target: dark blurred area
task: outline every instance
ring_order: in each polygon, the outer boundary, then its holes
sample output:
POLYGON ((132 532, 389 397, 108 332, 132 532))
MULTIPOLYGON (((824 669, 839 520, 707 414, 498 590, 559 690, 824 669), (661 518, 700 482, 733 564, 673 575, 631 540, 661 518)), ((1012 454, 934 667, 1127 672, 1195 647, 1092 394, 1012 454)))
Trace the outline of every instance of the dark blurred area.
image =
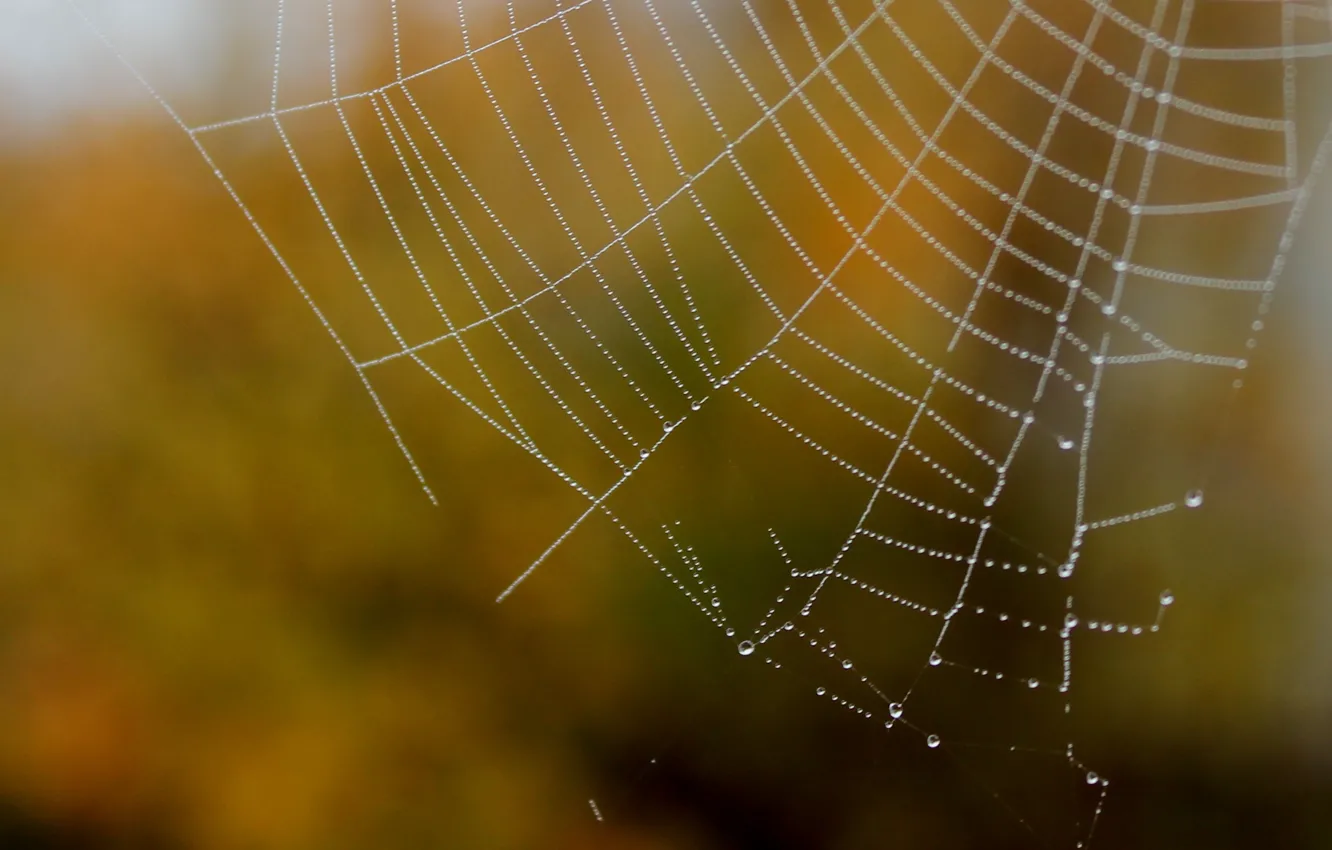
MULTIPOLYGON (((776 110, 786 136, 766 127, 696 186, 734 256, 683 198, 661 213, 674 257, 646 227, 560 286, 669 421, 685 420, 612 500, 614 513, 669 568, 673 541, 695 553, 740 634, 727 637, 606 516, 595 512, 501 605, 495 598, 582 514, 589 501, 459 401, 446 380, 503 423, 484 379, 512 404, 551 462, 596 494, 619 476, 530 376, 559 373, 558 355, 599 363, 581 328, 547 292, 498 323, 510 286, 524 298, 644 214, 590 101, 586 71, 628 140, 645 192, 660 202, 681 184, 620 48, 628 44, 687 171, 697 171, 724 147, 674 62, 683 56, 733 138, 764 118, 700 16, 771 105, 817 65, 809 40, 831 51, 876 10, 870 2, 338 3, 339 93, 383 93, 281 115, 280 133, 267 111, 273 72, 274 2, 80 3, 88 17, 193 128, 259 115, 258 120, 184 133, 86 24, 61 3, 23 3, 1 13, 6 131, 0 136, 0 848, 161 848, 161 850, 357 850, 394 848, 1332 848, 1332 411, 1326 200, 1310 207, 1258 346, 1244 349, 1256 295, 1131 282, 1120 307, 1181 347, 1249 359, 1243 372, 1173 361, 1110 368, 1100 393, 1089 510, 1094 520, 1180 499, 1205 481, 1205 504, 1097 532, 1067 582, 1052 575, 1067 546, 1078 453, 1060 452, 1061 436, 1080 434, 1087 356, 1067 346, 1060 361, 1073 374, 1036 407, 1037 423, 995 508, 994 556, 1050 565, 1050 576, 978 575, 968 600, 1056 624, 1073 593, 1081 618, 1150 625, 1164 587, 1176 598, 1159 631, 1142 636, 1073 632, 1072 712, 1049 682, 1059 681, 1059 641, 962 619, 941 649, 968 667, 925 667, 939 623, 834 582, 807 618, 797 611, 812 586, 792 578, 772 546, 770 528, 801 569, 824 568, 870 489, 746 402, 753 397, 877 476, 892 450, 765 360, 737 382, 745 396, 713 388, 654 309, 658 295, 672 315, 689 315, 688 281, 723 362, 732 368, 775 330, 773 320, 729 257, 740 255, 774 299, 793 310, 816 284, 739 177, 744 169, 817 265, 833 267, 852 242, 807 182, 790 145, 859 229, 880 206, 864 175, 892 189, 902 171, 862 119, 914 158, 913 139, 868 67, 874 66, 931 127, 952 99, 880 20, 826 65, 847 89, 823 78, 776 110), (890 695, 913 691, 911 724, 885 730, 886 700, 871 723, 814 692, 825 683, 841 695, 861 685, 827 659, 775 641, 746 658, 735 650, 787 585, 800 586, 774 618, 837 641, 890 695), (444 187, 466 198, 466 173, 528 251, 521 259, 479 203, 461 202, 443 240, 401 163, 435 157, 444 187), (695 415, 601 292, 619 292, 683 386, 707 402, 695 415), (351 353, 341 352, 193 142, 200 143, 351 353), (444 314, 474 331, 406 356, 367 296, 366 283, 409 344, 450 335, 444 314), (508 133, 522 140, 568 229, 546 212, 508 133), (437 504, 423 491, 361 380, 385 406, 437 504), (970 664, 1032 677, 1038 689, 969 676, 970 664), (1065 757, 1066 744, 1108 781, 1103 797, 1065 757), (465 57, 394 87, 401 62, 408 73, 465 57), (432 280, 443 304, 438 315, 415 278, 432 280)), ((863 256, 837 280, 847 299, 960 378, 999 398, 1027 398, 1038 371, 968 336, 954 353, 952 329, 892 276, 863 256)), ((1151 221, 1139 261, 1218 277, 1263 278, 1289 206, 1151 221)), ((866 241, 877 254, 959 313, 974 285, 936 254, 907 215, 967 263, 990 257, 991 244, 914 186, 866 241)), ((1282 4, 1142 1, 1109 4, 1169 35, 1192 8, 1191 44, 1268 46, 1282 43, 1282 4)), ((830 294, 799 326, 848 360, 918 397, 929 377, 830 294)), ((327 14, 323 2, 292 0, 284 8, 279 110, 329 99, 327 14)), ((1282 63, 1183 62, 1174 91, 1246 115, 1282 116, 1282 63)), ((858 543, 844 569, 907 598, 947 607, 961 573, 858 543)), ((977 49, 936 1, 892 3, 888 13, 960 87, 977 49)), ((782 342, 783 360, 899 433, 910 411, 798 341, 782 342)), ((940 136, 940 145, 1003 187, 1020 184, 1027 162, 964 116, 940 136)), ((968 98, 1034 145, 1050 106, 991 68, 968 98)), ((1252 178, 1181 161, 1157 166, 1165 204, 1262 192, 1252 178)), ((1167 141, 1248 161, 1280 161, 1281 143, 1243 128, 1168 123, 1167 141)), ((1020 15, 1000 54, 1056 90, 1074 54, 1020 15)), ((1029 8, 1081 37, 1096 4, 1050 0, 1012 5, 993 0, 954 3, 983 42, 1011 9, 1029 8)), ((1036 350, 1050 340, 1050 319, 1013 311, 1012 300, 986 293, 974 320, 996 336, 1036 350)), ((1300 145, 1305 170, 1327 125, 1324 57, 1300 66, 1300 145)), ((952 552, 976 542, 886 498, 875 527, 952 552)), ((1085 232, 1092 199, 1060 179, 1037 179, 1030 202, 1075 232, 1085 232)), ((1104 174, 1109 146, 1066 118, 1049 155, 1073 170, 1104 174)), ((937 406, 984 449, 1011 443, 1011 425, 940 391, 937 406)), ((997 231, 1006 209, 934 159, 921 168, 997 231)), ((1050 302, 1064 287, 1005 257, 994 274, 1019 294, 1050 302)), ((1113 123, 1126 95, 1093 70, 1072 100, 1113 123)), ((929 501, 963 500, 922 463, 894 472, 893 485, 929 501)), ((1092 47, 1131 73, 1143 42, 1127 28, 1107 23, 1092 47)), ((1023 250, 1064 269, 1077 259, 1048 232, 1018 233, 1023 250)), ((1298 43, 1327 42, 1331 12, 1289 14, 1298 43)), ((604 362, 587 380, 611 407, 637 402, 604 362)), ((921 446, 963 471, 975 460, 939 431, 921 446)), ((1082 301, 1068 327, 1094 344, 1106 319, 1082 301)), ((657 441, 660 425, 643 410, 624 415, 625 430, 657 441)), ((572 379, 556 383, 588 422, 598 411, 572 379)), ((1145 166, 1127 153, 1116 188, 1131 195, 1145 166)), ((1104 244, 1122 244, 1128 216, 1106 218, 1104 244)), ((1167 64, 1161 51, 1143 73, 1160 87, 1167 64)), ((1156 106, 1145 106, 1130 128, 1149 134, 1156 106)), ((609 426, 608 453, 634 458, 609 426)), ((1109 291, 1108 265, 1086 280, 1109 291)))

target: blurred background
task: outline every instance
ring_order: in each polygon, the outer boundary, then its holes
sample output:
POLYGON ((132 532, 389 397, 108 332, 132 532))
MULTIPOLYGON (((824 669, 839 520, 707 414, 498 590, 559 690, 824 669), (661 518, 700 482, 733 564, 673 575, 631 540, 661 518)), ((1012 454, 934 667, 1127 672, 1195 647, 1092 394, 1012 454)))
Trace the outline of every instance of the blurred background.
MULTIPOLYGON (((994 246, 913 181, 872 236, 797 327, 862 371, 855 374, 793 334, 726 392, 708 388, 780 327, 753 282, 789 315, 853 242, 806 175, 811 172, 858 231, 897 184, 921 148, 884 82, 948 152, 1006 192, 1018 192, 1029 163, 970 114, 944 118, 984 44, 1007 25, 997 52, 1038 83, 1060 90, 1075 60, 1038 22, 1082 38, 1096 13, 1086 2, 896 2, 882 20, 869 2, 350 3, 290 0, 282 5, 282 50, 274 63, 275 0, 10 0, 0 11, 0 848, 964 848, 1076 846, 1123 848, 1332 847, 1332 600, 1331 291, 1326 285, 1326 201, 1313 203, 1255 349, 1246 346, 1261 297, 1129 276, 1117 305, 1138 331, 1074 297, 1067 328, 1116 355, 1143 352, 1142 328, 1185 349, 1247 360, 1243 370, 1170 361, 1111 366, 1099 386, 1085 518, 1112 517, 1206 492, 1203 505, 1091 533, 1072 579, 1052 575, 1068 551, 1081 455, 1058 444, 1082 433, 1089 354, 1066 342, 1046 396, 1030 403, 1042 369, 997 347, 1000 340, 1044 354, 1056 323, 988 291, 973 314, 996 342, 954 332, 927 299, 960 315, 994 246), (940 647, 949 664, 926 667, 940 623, 838 581, 805 619, 797 611, 818 580, 793 578, 768 535, 777 535, 798 570, 826 568, 871 489, 792 434, 792 427, 877 477, 896 445, 811 390, 812 385, 899 434, 913 411, 863 375, 919 398, 930 378, 889 340, 899 339, 968 385, 1037 415, 996 506, 985 556, 1032 565, 1028 576, 979 571, 967 602, 1057 625, 1071 593, 1080 618, 1151 625, 1166 587, 1175 599, 1156 634, 1073 634, 1071 690, 1060 694, 1061 642, 979 617, 961 620, 940 647), (644 396, 680 426, 608 504, 623 527, 594 512, 502 605, 494 601, 588 506, 550 467, 599 494, 662 435, 644 396), (736 651, 788 584, 794 590, 770 620, 795 620, 827 653, 779 634, 747 658, 736 651), (886 731, 887 703, 856 690, 863 670, 893 699, 911 690, 906 722, 886 731), (659 565, 725 602, 701 615, 659 565), (644 196, 664 212, 593 262, 586 259, 645 214, 644 196), (841 44, 823 74, 763 120, 764 113, 841 44), (476 414, 540 443, 547 466, 476 414), (814 692, 819 685, 877 714, 871 722, 814 692), (188 135, 133 76, 131 65, 176 112, 188 135), (697 586, 663 525, 707 577, 697 586), (680 196, 681 172, 708 174, 680 196), (400 453, 376 399, 412 454, 400 453), (227 189, 263 229, 281 266, 227 189), (1008 671, 1011 687, 971 668, 1008 671)), ((1120 1, 1090 42, 1099 56, 1160 89, 1171 64, 1122 21, 1153 22, 1169 37, 1191 7, 1187 43, 1223 48, 1328 41, 1328 15, 1315 4, 1120 1)), ((1263 280, 1290 205, 1144 219, 1134 262, 1191 274, 1263 280)), ((1282 119, 1286 63, 1182 60, 1172 91, 1217 109, 1282 119)), ((860 541, 841 569, 890 593, 946 609, 958 590, 959 567, 860 541)), ((979 515, 995 474, 946 432, 921 430, 916 445, 979 489, 960 493, 919 460, 904 462, 888 483, 930 503, 979 515)), ((1188 204, 1280 190, 1284 181, 1162 155, 1147 202, 1188 204)), ((1066 116, 1047 151, 1067 169, 1099 177, 1134 199, 1146 158, 1066 116)), ((1130 216, 1063 178, 1040 172, 1028 202, 1061 228, 1123 246, 1130 216)), ((1284 163, 1286 137, 1171 111, 1165 141, 1251 163, 1284 163)), ((966 98, 1030 147, 1040 142, 1050 105, 990 66, 966 98)), ((976 536, 885 496, 870 518, 876 532, 948 551, 970 551, 976 536)), ((947 386, 933 405, 982 451, 1004 457, 1017 424, 947 386)), ((1328 123, 1321 58, 1298 62, 1296 158, 1302 176, 1328 123)), ((939 157, 923 157, 920 173, 994 232, 1009 209, 939 157)), ((1058 306, 1068 289, 1006 254, 992 273, 1010 293, 1058 306)), ((1071 98, 1118 127, 1128 90, 1092 67, 1071 98)), ((1011 243, 1068 273, 1080 252, 1026 221, 1011 243)), ((1123 127, 1150 136, 1160 105, 1146 98, 1123 127)), ((1105 296, 1116 274, 1097 258, 1084 286, 1105 296)))

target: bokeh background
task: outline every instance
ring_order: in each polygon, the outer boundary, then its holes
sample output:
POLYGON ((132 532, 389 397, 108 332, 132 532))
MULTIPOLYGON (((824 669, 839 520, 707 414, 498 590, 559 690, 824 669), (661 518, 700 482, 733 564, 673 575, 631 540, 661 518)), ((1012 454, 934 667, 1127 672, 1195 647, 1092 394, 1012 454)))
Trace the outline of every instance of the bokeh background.
MULTIPOLYGON (((1133 372, 1105 392, 1104 448, 1092 459, 1108 514, 1169 501, 1205 479, 1205 508, 1128 525, 1090 551, 1073 582, 1092 616, 1150 623, 1163 586, 1178 598, 1155 636, 1075 640, 1074 722, 1061 718, 1062 699, 1017 703, 994 684, 948 679, 921 697, 921 715, 949 744, 930 752, 915 732, 866 723, 813 696, 814 674, 790 660, 786 676, 743 657, 604 519, 588 523, 503 605, 494 599, 583 509, 567 487, 402 359, 373 378, 440 504, 427 499, 356 375, 188 139, 67 3, 18 0, 0 8, 0 813, 0 846, 18 848, 804 848, 1073 846, 1098 798, 1061 760, 1007 752, 1007 745, 1078 746, 1079 758, 1112 781, 1092 847, 1332 847, 1332 589, 1330 403, 1332 293, 1325 281, 1325 214, 1316 204, 1234 404, 1225 401, 1234 372, 1133 372), (995 749, 949 746, 973 733, 995 749)), ((762 530, 775 522, 795 553, 822 553, 864 496, 739 400, 693 419, 645 485, 622 494, 615 510, 645 529, 677 519, 737 606, 761 614, 779 574, 762 530)), ((262 112, 270 106, 274 2, 107 0, 79 5, 192 127, 262 112)), ((267 121, 204 135, 201 139, 361 359, 393 350, 267 121)), ((423 339, 434 331, 336 114, 324 107, 284 119, 329 212, 402 324, 423 339)), ((533 206, 473 72, 463 63, 413 89, 469 173, 489 190, 541 264, 569 264, 570 247, 533 206)), ((513 48, 488 51, 484 70, 590 245, 600 228, 513 48)), ((1164 264, 1238 277, 1270 260, 1270 217, 1172 224, 1157 248, 1164 264)), ((832 600, 822 622, 892 682, 911 681, 923 665, 922 625, 832 600)), ((721 271, 706 228, 676 221, 675 246, 721 337, 741 351, 768 320, 721 271)), ((388 2, 337 2, 340 88, 357 92, 392 80, 395 62, 388 2)), ((1040 455, 998 508, 1004 524, 1049 553, 1068 530, 1068 468, 1040 455)), ((779 251, 735 179, 699 189, 779 298, 810 291, 806 273, 779 251)), ((834 221, 792 188, 802 177, 772 137, 741 152, 814 256, 836 258, 846 244, 834 221)), ((1125 304, 1209 350, 1231 351, 1247 338, 1228 323, 1253 311, 1209 291, 1161 301, 1130 289, 1125 304)), ((288 2, 281 106, 328 97, 328 37, 322 3, 288 2)), ((747 127, 757 112, 682 3, 658 4, 728 125, 747 127)), ((1281 114, 1274 68, 1185 67, 1177 91, 1258 114, 1281 114)), ((463 52, 457 8, 401 3, 402 57, 409 71, 463 52)), ((1194 32, 1204 44, 1279 44, 1278 4, 1198 3, 1194 32)), ((883 444, 814 407, 778 374, 758 373, 747 391, 807 413, 833 444, 881 466, 883 444)), ((976 57, 928 4, 899 2, 896 14, 950 78, 976 57)), ((702 3, 764 92, 784 85, 738 4, 702 3)), ((881 25, 865 41, 921 111, 937 116, 945 100, 881 25)), ((844 316, 818 314, 810 324, 891 381, 911 381, 904 365, 844 316)), ((546 23, 528 45, 555 100, 585 87, 561 34, 546 23)), ((816 127, 791 119, 792 133, 850 210, 874 210, 816 127)), ((999 631, 961 637, 953 652, 1047 675, 1048 649, 1013 645, 999 631)), ((678 82, 658 90, 685 156, 707 159, 718 145, 678 82)), ((889 277, 861 267, 845 283, 910 334, 918 320, 889 277)), ((1048 113, 985 79, 974 97, 1006 126, 1038 135, 1048 113)), ((598 459, 533 401, 528 426, 593 480, 598 459)), ((989 351, 964 349, 950 367, 999 393, 1025 378, 989 351)), ((1034 31, 1017 30, 1005 47, 1057 82, 1069 64, 1034 31)), ((1020 583, 986 588, 998 604, 1061 618, 1062 599, 1020 583)), ((1002 147, 959 131, 949 150, 992 175, 1013 167, 1002 147)), ((802 36, 786 3, 753 4, 788 57, 800 55, 802 36)), ((466 4, 471 36, 480 43, 509 31, 506 8, 494 2, 466 4)), ((888 224, 878 248, 926 281, 938 270, 888 224)), ((1265 140, 1213 137, 1186 123, 1183 143, 1263 159, 1265 140)), ((1168 187, 1233 195, 1253 185, 1198 172, 1163 177, 1168 187)), ((903 201, 948 245, 975 236, 910 194, 903 201)), ((589 168, 617 214, 634 196, 608 177, 615 152, 598 149, 589 168)), ((495 380, 520 387, 521 371, 492 338, 477 348, 495 380)), ((1302 108, 1319 137, 1320 65, 1300 65, 1302 108)), ((1102 150, 1076 135, 1056 145, 1072 168, 1103 168, 1102 150)), ((1081 33, 1090 7, 1062 0, 1031 5, 1081 33)), ((1056 180, 1033 194, 1072 223, 1083 213, 1056 180)), ((629 37, 652 43, 644 3, 616 2, 629 37)), ((1007 3, 958 3, 987 39, 1007 3)), ((818 38, 838 40, 826 5, 799 2, 818 38)), ((871 81, 844 75, 875 118, 891 114, 871 81)), ((1133 41, 1109 27, 1096 49, 1130 63, 1133 41)), ((612 110, 639 97, 630 78, 604 78, 612 110)), ((881 554, 878 569, 910 576, 921 595, 939 582, 881 554)), ((1020 319, 981 312, 1001 337, 1028 339, 1020 319)), ((1123 100, 1090 86, 1080 102, 1116 116, 1123 100)), ((596 27, 581 32, 592 60, 618 54, 596 27)), ((396 167, 382 133, 364 144, 375 168, 396 167)), ((367 140, 376 115, 360 100, 346 117, 367 140)), ((675 179, 665 160, 643 166, 653 193, 675 179)), ((640 54, 647 75, 672 67, 659 45, 640 54)), ((1329 38, 1325 18, 1301 16, 1302 39, 1329 38)), ((1041 411, 1071 429, 1072 396, 1041 411)), ((388 189, 395 210, 415 203, 406 182, 388 189)), ((517 19, 533 22, 556 7, 524 2, 517 19)), ((854 147, 853 115, 828 111, 854 147)), ((424 221, 407 221, 412 244, 429 240, 424 221)), ((1145 21, 1154 3, 1115 3, 1145 21)), ((623 261, 606 269, 613 282, 633 278, 623 261)), ((429 274, 448 268, 443 256, 423 257, 429 274)), ((858 22, 869 4, 840 4, 858 22)), ((932 486, 903 472, 909 492, 932 486)), ((461 359, 432 366, 463 375, 461 359)), ((653 253, 648 274, 669 274, 653 253)))

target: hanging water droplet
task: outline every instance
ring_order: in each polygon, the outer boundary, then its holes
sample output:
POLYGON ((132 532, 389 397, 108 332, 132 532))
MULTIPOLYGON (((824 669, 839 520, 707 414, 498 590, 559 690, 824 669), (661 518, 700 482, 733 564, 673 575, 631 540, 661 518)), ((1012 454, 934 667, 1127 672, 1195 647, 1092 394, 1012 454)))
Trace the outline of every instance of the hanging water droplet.
POLYGON ((1064 623, 1065 627, 1070 629, 1078 626, 1079 618, 1074 614, 1070 612, 1064 616, 1064 623))
POLYGON ((731 627, 727 627, 725 630, 726 637, 733 637, 736 633, 735 629, 731 627))
POLYGON ((822 696, 826 694, 826 690, 823 686, 816 687, 816 695, 822 696))
POLYGON ((937 748, 940 744, 940 737, 936 734, 930 734, 926 740, 927 746, 931 748, 937 748))
POLYGON ((890 703, 889 710, 890 715, 895 719, 899 718, 903 715, 904 709, 902 703, 895 702, 890 703))
POLYGON ((1035 678, 1030 678, 1027 682, 1027 686, 1031 689, 1036 689, 1039 685, 1039 681, 1035 678))
POLYGON ((840 665, 845 669, 851 669, 853 665, 850 659, 844 659, 840 665))
POLYGON ((794 629, 794 624, 790 621, 786 621, 783 625, 784 630, 790 631, 794 629))
POLYGON ((1196 508, 1202 505, 1204 500, 1204 495, 1201 489, 1194 489, 1185 494, 1185 505, 1190 508, 1196 508))
POLYGON ((1164 606, 1169 606, 1173 604, 1174 600, 1174 594, 1169 590, 1163 590, 1160 596, 1160 604, 1164 606))
POLYGON ((675 427, 676 423, 667 421, 663 425, 663 429, 665 433, 670 433, 675 427))
POLYGON ((721 600, 717 597, 713 597, 711 600, 711 606, 718 609, 721 605, 721 600))
POLYGON ((928 662, 930 666, 938 666, 942 663, 942 659, 940 655, 936 652, 932 652, 929 657, 928 662))
POLYGON ((1060 449, 1065 451, 1073 449, 1075 446, 1075 441, 1069 438, 1064 437, 1060 437, 1058 444, 1060 449))
POLYGON ((1062 578, 1067 578, 1071 576, 1074 570, 1074 565, 1070 562, 1065 562, 1058 567, 1057 574, 1062 578))
POLYGON ((1099 776, 1093 771, 1088 771, 1086 775, 1086 780, 1088 785, 1096 785, 1099 781, 1099 776))
POLYGON ((650 452, 648 448, 641 449, 639 454, 641 459, 648 459, 650 452))
POLYGON ((698 411, 702 405, 702 401, 698 400, 694 400, 691 405, 691 409, 694 411, 698 411))
POLYGON ((755 650, 755 646, 753 642, 749 640, 744 640, 739 643, 738 648, 739 653, 743 656, 750 656, 755 650))

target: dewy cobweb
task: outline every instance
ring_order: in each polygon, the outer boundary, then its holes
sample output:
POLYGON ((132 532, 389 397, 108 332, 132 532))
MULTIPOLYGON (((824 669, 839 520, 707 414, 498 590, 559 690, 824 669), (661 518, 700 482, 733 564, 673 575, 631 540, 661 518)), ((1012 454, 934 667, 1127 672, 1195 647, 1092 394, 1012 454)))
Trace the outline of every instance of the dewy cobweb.
MULTIPOLYGON (((128 57, 120 57, 179 124, 354 368, 427 495, 436 487, 392 413, 385 386, 425 375, 416 392, 442 393, 564 483, 578 507, 497 597, 508 599, 586 524, 609 523, 746 661, 810 679, 809 693, 881 734, 916 736, 921 747, 963 753, 961 690, 1042 712, 1063 736, 1077 696, 1072 645, 1085 634, 1130 639, 1158 631, 1173 594, 1158 587, 1123 617, 1079 593, 1083 571, 1110 570, 1127 529, 1203 503, 1214 419, 1240 387, 1330 142, 1310 84, 1332 52, 1332 4, 1185 0, 686 0, 460 0, 456 3, 342 2, 274 0, 271 88, 255 113, 193 124, 128 57), (225 160, 240 140, 273 148, 282 164, 265 179, 296 181, 335 261, 319 266, 288 246, 290 209, 265 209, 264 188, 225 160), (753 450, 754 487, 770 502, 745 514, 753 527, 722 515, 709 482, 670 479, 684 452, 717 443, 719 452, 753 450), (709 521, 746 566, 743 577, 704 551, 709 521), (364 194, 349 202, 328 185, 330 167, 352 170, 364 194), (1177 403, 1200 419, 1179 431, 1151 417, 1177 403), (290 70, 299 53, 324 56, 318 85, 290 70), (881 671, 884 642, 911 656, 906 674, 881 671), (365 62, 367 32, 377 33, 391 69, 365 62), (330 166, 330 138, 349 152, 330 166)), ((1067 738, 1038 744, 1094 791, 1076 841, 1089 841, 1109 785, 1067 738)))

